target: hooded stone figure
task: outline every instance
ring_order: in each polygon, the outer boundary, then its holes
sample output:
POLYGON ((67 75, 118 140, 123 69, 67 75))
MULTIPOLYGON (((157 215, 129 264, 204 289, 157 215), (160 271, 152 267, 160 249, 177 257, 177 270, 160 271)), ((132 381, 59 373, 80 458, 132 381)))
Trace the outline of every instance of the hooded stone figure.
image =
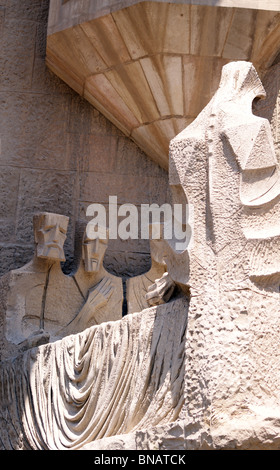
MULTIPOLYGON (((278 167, 274 152, 266 144, 272 141, 266 121, 252 114, 252 100, 264 92, 251 63, 237 62, 224 67, 220 86, 212 100, 193 123, 170 143, 170 182, 176 195, 193 206, 192 242, 182 254, 185 264, 171 263, 171 276, 190 287, 190 299, 183 297, 127 316, 120 321, 103 323, 27 352, 0 367, 0 444, 2 448, 18 447, 36 449, 51 449, 106 448, 148 448, 155 442, 158 448, 179 446, 184 449, 241 448, 279 447, 280 364, 279 337, 280 325, 279 306, 280 294, 274 279, 277 269, 254 282, 252 256, 258 259, 257 247, 268 237, 272 245, 276 240, 275 257, 277 253, 277 238, 280 210, 277 175, 278 167), (251 186, 244 192, 244 182, 251 186)), ((266 258, 260 257, 259 267, 266 266, 266 258)), ((97 265, 94 257, 87 267, 97 265)))
MULTIPOLYGON (((251 63, 241 61, 230 63, 224 66, 219 87, 213 98, 191 125, 174 138, 170 146, 170 184, 175 193, 179 185, 183 189, 186 199, 194 208, 194 235, 192 249, 189 254, 190 264, 199 262, 202 269, 206 268, 220 273, 220 281, 233 286, 256 275, 266 274, 279 271, 279 256, 275 259, 275 249, 278 253, 278 235, 280 231, 279 205, 280 191, 279 165, 275 153, 270 125, 266 119, 256 116, 251 112, 254 99, 265 97, 265 91, 254 67, 251 63), (265 250, 264 244, 274 236, 274 249, 268 254, 270 261, 263 264, 263 268, 258 267, 257 257, 258 246, 265 250)), ((192 272, 198 272, 190 267, 189 281, 194 293, 200 290, 199 284, 207 278, 202 275, 192 283, 192 272)))
POLYGON ((192 377, 193 388, 186 397, 185 409, 189 416, 197 416, 200 409, 201 427, 206 420, 213 426, 212 432, 218 435, 232 436, 236 427, 258 429, 262 422, 264 409, 266 419, 274 419, 276 410, 279 405, 279 392, 280 380, 278 371, 279 355, 274 346, 278 342, 276 331, 279 327, 280 233, 280 189, 279 166, 274 149, 270 125, 267 120, 253 114, 253 100, 265 97, 265 91, 254 67, 251 63, 240 61, 224 65, 219 87, 212 99, 190 126, 174 138, 170 144, 170 158, 169 179, 172 191, 181 187, 188 202, 194 209, 193 237, 189 252, 189 272, 187 283, 190 289, 188 336, 191 359, 186 362, 186 376, 192 377), (267 338, 263 331, 270 332, 267 338), (274 366, 267 366, 271 360, 274 366))

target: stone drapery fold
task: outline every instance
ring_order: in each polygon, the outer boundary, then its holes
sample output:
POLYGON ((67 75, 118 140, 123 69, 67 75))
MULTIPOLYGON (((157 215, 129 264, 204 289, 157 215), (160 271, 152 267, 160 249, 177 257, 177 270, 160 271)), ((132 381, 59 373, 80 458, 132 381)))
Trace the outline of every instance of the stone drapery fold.
POLYGON ((52 450, 77 449, 94 440, 110 436, 129 433, 135 430, 175 421, 178 417, 182 407, 184 376, 185 334, 187 322, 187 299, 178 299, 168 304, 147 309, 142 312, 128 315, 119 321, 106 323, 92 327, 79 334, 68 336, 59 341, 28 350, 11 362, 2 362, 0 370, 1 429, 0 444, 1 449, 47 449, 52 450))

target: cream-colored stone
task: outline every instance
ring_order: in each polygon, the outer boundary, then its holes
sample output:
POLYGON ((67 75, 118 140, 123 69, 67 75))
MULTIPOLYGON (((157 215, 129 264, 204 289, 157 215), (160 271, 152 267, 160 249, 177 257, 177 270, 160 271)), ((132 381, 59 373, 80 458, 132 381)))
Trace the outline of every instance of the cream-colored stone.
POLYGON ((112 85, 110 81, 102 74, 97 74, 87 79, 85 86, 84 93, 85 98, 94 106, 97 105, 106 117, 112 121, 124 134, 129 135, 132 126, 138 126, 139 122, 135 116, 131 111, 125 102, 112 85), (101 108, 99 103, 102 103, 101 108))
POLYGON ((140 60, 141 65, 151 89, 154 99, 161 116, 184 116, 183 89, 182 78, 183 74, 181 57, 177 56, 159 56, 148 57, 140 60))
MULTIPOLYGON (((56 285, 60 284, 62 279, 65 277, 61 270, 61 261, 65 260, 64 255, 63 246, 65 241, 68 223, 68 217, 56 214, 46 213, 41 213, 34 216, 34 227, 35 251, 34 257, 28 264, 17 270, 13 270, 1 278, 2 292, 2 296, 5 296, 5 306, 2 314, 4 317, 4 330, 3 335, 8 342, 18 345, 35 332, 46 328, 46 332, 50 334, 51 325, 59 323, 55 317, 57 312, 46 312, 47 294, 50 282, 54 276, 56 285)), ((55 303, 58 301, 55 295, 51 301, 55 303)))
POLYGON ((136 117, 139 122, 150 122, 159 119, 159 112, 154 101, 150 88, 140 63, 138 61, 129 63, 130 64, 121 65, 112 70, 107 72, 106 76, 119 95, 120 95, 131 111, 136 117), (147 100, 143 101, 143 96, 147 96, 147 100))
POLYGON ((227 40, 227 36, 231 26, 232 17, 234 13, 231 8, 223 8, 203 7, 200 5, 193 5, 191 8, 191 25, 190 32, 191 40, 190 38, 191 46, 190 51, 191 55, 205 57, 222 57, 224 46, 227 40), (212 34, 214 30, 216 34, 212 34))
MULTIPOLYGON (((79 0, 69 0, 61 4, 60 0, 51 0, 50 4, 49 21, 49 34, 71 27, 78 22, 80 18, 83 14, 85 18, 90 19, 101 17, 122 8, 127 8, 135 4, 141 4, 142 0, 114 0, 110 0, 110 5, 102 0, 95 0, 94 3, 90 0, 83 0, 82 5, 79 0)), ((153 0, 149 3, 173 3, 181 5, 196 5, 215 6, 231 8, 253 9, 279 11, 280 7, 279 0, 174 0, 153 0)))
POLYGON ((131 137, 148 156, 165 169, 167 168, 169 141, 177 135, 175 122, 183 119, 194 120, 213 96, 218 85, 222 66, 233 60, 251 60, 262 77, 278 54, 280 41, 279 14, 276 7, 266 3, 260 12, 259 1, 238 5, 233 2, 197 2, 185 1, 163 2, 153 1, 143 2, 135 1, 106 5, 101 1, 94 5, 83 1, 83 8, 72 0, 63 5, 52 5, 50 14, 46 61, 50 68, 91 103, 126 134, 131 137))
MULTIPOLYGON (((167 270, 152 288, 160 303, 172 285, 187 288, 179 291, 166 303, 131 314, 120 320, 107 322, 87 328, 77 315, 78 328, 84 330, 53 342, 36 347, 36 339, 32 334, 25 345, 28 349, 11 361, 2 361, 0 371, 0 444, 2 449, 142 449, 279 449, 279 393, 280 383, 279 320, 280 283, 278 226, 280 206, 279 163, 274 151, 270 126, 265 119, 252 113, 252 103, 255 98, 264 96, 265 92, 253 64, 239 60, 224 66, 219 87, 212 99, 195 120, 170 142, 170 161, 169 176, 174 202, 186 201, 193 207, 193 218, 186 221, 191 229, 187 249, 177 253, 171 241, 159 239, 157 247, 167 270)), ((110 287, 106 282, 89 297, 89 303, 110 298, 110 287)), ((84 245, 83 270, 92 269, 95 264, 89 246, 84 245)), ((38 255, 53 256, 53 248, 45 254, 45 241, 38 237, 38 255)), ((46 340, 41 330, 38 335, 38 344, 46 340)))
POLYGON ((187 54, 189 53, 190 7, 186 5, 155 3, 157 2, 142 2, 135 5, 131 8, 120 9, 112 14, 113 17, 126 43, 132 59, 136 60, 147 55, 152 56, 159 53, 180 54, 187 54))
POLYGON ((163 254, 161 248, 163 248, 160 241, 156 244, 151 238, 150 243, 151 266, 149 271, 139 276, 132 277, 127 280, 126 285, 126 293, 127 305, 128 313, 138 312, 143 310, 149 307, 152 303, 148 302, 146 296, 150 286, 152 286, 156 280, 161 278, 166 271, 166 264, 163 258, 163 254))
POLYGON ((121 63, 129 61, 131 57, 114 20, 113 16, 108 15, 97 20, 94 24, 90 22, 82 23, 81 27, 91 42, 94 48, 96 54, 100 56, 108 68, 115 66, 121 63))
MULTIPOLYGON (((119 320, 122 316, 123 292, 121 277, 114 276, 105 269, 103 263, 104 258, 108 245, 108 229, 103 226, 103 238, 92 238, 85 229, 83 234, 80 233, 76 242, 80 254, 76 253, 76 256, 79 260, 77 267, 67 278, 67 283, 72 291, 76 288, 80 294, 78 299, 72 294, 71 301, 66 309, 68 320, 63 325, 61 329, 57 328, 54 334, 55 338, 60 338, 70 334, 78 333, 93 325, 97 325, 104 322, 119 320)), ((86 226, 82 222, 81 227, 86 226)), ((58 296, 62 294, 58 292, 58 296)))
POLYGON ((56 450, 79 449, 96 439, 129 433, 137 429, 144 429, 148 426, 168 423, 176 420, 182 406, 181 389, 184 378, 184 336, 187 320, 186 311, 187 303, 182 299, 159 307, 147 309, 139 313, 128 315, 122 320, 92 327, 76 335, 67 336, 61 340, 29 350, 17 357, 15 361, 1 364, 0 411, 0 423, 4 419, 7 411, 11 418, 6 426, 0 425, 1 439, 1 447, 12 448, 28 448, 34 450, 56 450), (7 389, 5 384, 9 384, 11 394, 6 395, 7 389), (10 438, 15 428, 17 437, 10 438))
POLYGON ((15 345, 14 349, 21 350, 30 344, 35 345, 37 335, 39 344, 43 335, 51 341, 72 333, 82 331, 92 325, 122 318, 122 306, 123 298, 121 278, 114 276, 106 271, 103 265, 103 260, 107 246, 108 240, 91 240, 85 237, 79 239, 81 255, 77 269, 70 275, 66 275, 62 272, 61 261, 65 261, 63 247, 66 235, 69 218, 62 215, 50 213, 41 213, 34 216, 34 223, 35 253, 33 259, 26 265, 19 269, 10 271, 0 279, 2 293, 1 306, 1 314, 4 318, 3 325, 2 340, 15 345), (111 302, 112 308, 107 308, 111 302))
MULTIPOLYGON (((189 283, 191 294, 189 310, 189 351, 195 351, 192 355, 193 365, 188 361, 186 373, 196 384, 185 405, 185 411, 188 415, 197 416, 197 406, 191 407, 199 401, 201 409, 201 425, 217 416, 219 421, 217 433, 225 432, 226 426, 221 432, 222 422, 236 420, 244 430, 244 424, 248 418, 248 429, 233 446, 247 448, 249 440, 248 435, 254 440, 252 428, 254 420, 258 429, 260 411, 267 413, 267 420, 275 420, 279 403, 278 389, 280 377, 278 371, 279 356, 272 342, 270 347, 260 332, 264 323, 274 330, 279 321, 276 317, 279 310, 279 262, 271 263, 267 253, 272 253, 275 260, 279 259, 278 237, 271 238, 267 247, 260 232, 253 230, 259 222, 263 226, 276 224, 274 214, 279 212, 279 169, 271 142, 271 130, 266 120, 252 114, 252 102, 256 96, 264 96, 264 90, 252 64, 245 62, 234 62, 224 67, 219 88, 213 98, 197 119, 172 141, 170 147, 170 186, 181 184, 189 202, 194 208, 194 238, 189 251, 190 269, 189 283), (200 385, 203 375, 207 384, 201 396, 200 385), (251 190, 244 196, 244 177, 251 190), (257 355, 265 352, 266 359, 262 362, 257 355), (267 364, 268 354, 271 360, 269 368, 267 364), (202 192, 206 198, 201 199, 202 192)), ((228 436, 224 443, 225 447, 230 446, 230 435, 232 428, 228 426, 228 436)))

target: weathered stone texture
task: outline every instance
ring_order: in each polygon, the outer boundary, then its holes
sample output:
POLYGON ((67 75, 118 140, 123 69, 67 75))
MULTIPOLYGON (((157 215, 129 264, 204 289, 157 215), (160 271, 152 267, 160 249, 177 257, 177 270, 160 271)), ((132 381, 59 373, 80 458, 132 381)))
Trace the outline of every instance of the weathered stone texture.
MULTIPOLYGON (((45 54, 49 0, 23 1, 1 0, 0 5, 0 29, 1 41, 0 56, 1 66, 0 89, 1 120, 0 187, 0 253, 1 259, 0 274, 23 265, 31 258, 33 250, 32 217, 34 211, 46 211, 65 214, 70 217, 68 236, 65 247, 67 261, 64 269, 69 269, 73 256, 75 222, 78 218, 85 217, 86 206, 94 202, 108 204, 109 195, 117 195, 120 202, 149 203, 166 201, 168 188, 167 174, 153 162, 91 105, 80 97, 50 71, 45 64, 45 54)), ((130 275, 150 269, 148 241, 139 248, 136 243, 127 241, 124 246, 116 243, 107 250, 106 261, 109 268, 120 275, 130 275)))
POLYGON ((184 379, 184 349, 187 318, 186 314, 188 302, 183 298, 171 303, 130 315, 121 320, 89 328, 78 335, 70 335, 61 340, 31 349, 18 356, 13 363, 6 361, 1 363, 0 378, 2 382, 12 383, 9 398, 5 393, 5 386, 0 388, 0 449, 53 450, 79 449, 85 444, 94 440, 118 434, 124 434, 156 426, 162 426, 171 423, 171 427, 176 429, 176 420, 182 407, 181 395, 184 379), (64 358, 67 363, 67 371, 60 373, 63 363, 64 358), (38 408, 45 410, 41 413, 35 413, 38 408), (83 391, 79 389, 83 382, 83 391), (20 377, 19 383, 15 377, 20 377), (16 395, 20 397, 17 403, 16 395))
POLYGON ((279 161, 280 161, 280 57, 279 55, 274 65, 270 69, 263 80, 263 84, 267 94, 266 100, 257 101, 253 109, 254 109, 254 113, 260 116, 267 118, 271 124, 271 128, 274 141, 275 150, 279 161))
POLYGON ((269 2, 268 9, 262 1, 263 10, 258 10, 261 2, 242 2, 239 6, 234 2, 210 2, 186 0, 159 1, 98 2, 71 0, 65 3, 53 0, 50 9, 46 55, 46 62, 52 71, 99 110, 157 163, 168 170, 169 142, 195 119, 213 96, 219 83, 222 67, 230 61, 243 60, 252 62, 262 79, 278 53, 280 45, 279 14, 276 6, 269 2))

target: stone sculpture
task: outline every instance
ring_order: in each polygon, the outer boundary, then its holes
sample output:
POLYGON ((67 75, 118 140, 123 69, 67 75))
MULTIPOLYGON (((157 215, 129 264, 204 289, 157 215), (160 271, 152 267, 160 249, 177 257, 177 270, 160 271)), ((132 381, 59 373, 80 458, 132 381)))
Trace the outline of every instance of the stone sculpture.
POLYGON ((170 240, 164 238, 164 223, 154 223, 150 225, 150 244, 151 266, 150 270, 142 275, 130 278, 127 282, 127 291, 128 313, 140 311, 151 306, 160 305, 168 302, 170 299, 183 293, 188 296, 189 294, 187 283, 188 283, 188 248, 190 240, 187 240, 187 247, 182 251, 175 250, 175 238, 170 240))
POLYGON ((148 288, 145 297, 146 303, 150 306, 159 305, 168 302, 170 299, 183 294, 187 297, 190 295, 188 283, 189 275, 189 250, 191 235, 190 236, 186 243, 188 245, 182 250, 177 250, 175 240, 173 239, 169 240, 164 238, 164 225, 161 223, 160 232, 160 237, 152 241, 154 252, 158 253, 158 257, 162 259, 165 264, 165 271, 160 278, 155 279, 153 283, 148 285, 148 288))
POLYGON ((99 227, 102 237, 94 238, 90 238, 87 234, 85 223, 79 221, 77 232, 77 266, 68 278, 73 290, 79 292, 79 296, 72 300, 67 310, 68 314, 68 321, 64 324, 63 328, 57 331, 56 337, 61 337, 66 335, 80 332, 93 325, 108 321, 114 321, 122 318, 123 293, 122 281, 121 277, 114 276, 106 270, 103 264, 104 256, 108 246, 108 229, 105 227, 99 227))
POLYGON ((164 245, 162 242, 162 236, 160 240, 156 240, 150 239, 150 246, 151 266, 149 271, 139 276, 132 277, 127 280, 126 285, 126 295, 127 299, 128 313, 132 313, 141 311, 150 306, 150 305, 146 298, 146 294, 148 293, 149 287, 155 283, 156 279, 160 279, 166 271, 166 264, 163 258, 163 250, 164 245))
MULTIPOLYGON (((167 270, 156 284, 169 289, 169 280, 182 288, 179 296, 166 303, 131 314, 120 320, 93 326, 81 332, 24 352, 13 361, 2 362, 0 370, 0 444, 2 448, 57 449, 240 449, 279 448, 279 421, 280 358, 279 345, 280 316, 278 228, 280 217, 279 165, 274 151, 268 122, 252 114, 252 100, 265 94, 253 64, 241 61, 228 64, 223 69, 220 85, 214 97, 193 123, 170 142, 170 183, 175 199, 180 193, 194 209, 192 241, 183 253, 175 253, 169 244, 163 249, 167 270)), ((154 292, 163 298, 164 290, 154 292)))
MULTIPOLYGON (((279 247, 278 239, 280 216, 280 191, 279 164, 276 159, 270 127, 267 120, 253 115, 252 110, 253 99, 264 98, 265 92, 252 63, 240 61, 227 64, 223 69, 219 88, 210 102, 194 122, 175 138, 170 145, 170 171, 169 175, 171 188, 181 185, 189 202, 194 208, 194 224, 193 239, 189 254, 189 283, 191 294, 189 310, 186 374, 193 387, 186 395, 185 414, 190 423, 195 420, 198 427, 220 446, 253 446, 262 441, 261 433, 266 424, 272 427, 275 433, 279 432, 278 418, 280 377, 279 370, 279 352, 275 350, 279 328, 279 247)), ((277 440, 271 439, 270 445, 277 445, 277 440)))
MULTIPOLYGON (((34 216, 33 223, 35 246, 35 252, 32 260, 21 268, 11 271, 0 279, 1 293, 1 324, 3 344, 3 353, 7 354, 22 347, 28 347, 30 336, 30 344, 35 346, 37 339, 39 343, 49 341, 50 332, 58 326, 57 309, 53 312, 48 308, 46 295, 54 281, 55 285, 59 288, 59 284, 65 277, 61 270, 61 261, 65 261, 63 246, 65 241, 69 218, 63 215, 43 212, 34 216)), ((51 301, 56 303, 58 297, 54 296, 51 301)))
POLYGON ((58 341, 29 350, 19 356, 11 363, 1 363, 0 372, 0 448, 10 449, 14 447, 36 450, 56 450, 79 449, 95 440, 106 437, 129 433, 136 429, 154 425, 163 425, 176 420, 179 415, 183 401, 181 390, 184 378, 184 352, 185 330, 187 321, 185 300, 181 299, 171 316, 172 302, 161 306, 159 311, 156 307, 132 315, 128 315, 121 320, 94 326, 78 334, 68 336, 58 341), (10 392, 6 394, 8 384, 10 392))
POLYGON ((106 321, 120 319, 122 315, 122 280, 106 272, 103 266, 103 260, 107 245, 107 240, 80 240, 81 248, 83 252, 78 270, 72 275, 65 275, 61 268, 61 261, 65 260, 63 248, 69 219, 62 215, 44 212, 35 215, 33 219, 35 247, 35 253, 33 259, 26 265, 5 275, 0 279, 1 289, 1 316, 4 356, 13 355, 18 351, 60 338, 65 335, 81 331, 92 325, 106 321), (107 304, 110 298, 113 303, 109 309, 107 304))

